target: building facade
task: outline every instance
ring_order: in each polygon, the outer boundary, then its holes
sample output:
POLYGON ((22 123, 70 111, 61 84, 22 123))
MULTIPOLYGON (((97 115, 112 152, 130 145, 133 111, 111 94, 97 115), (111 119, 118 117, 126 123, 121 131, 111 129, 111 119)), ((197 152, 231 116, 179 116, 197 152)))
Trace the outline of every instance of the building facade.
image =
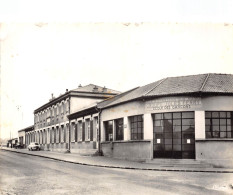
POLYGON ((34 136, 31 132, 33 132, 34 128, 34 125, 32 125, 28 127, 20 130, 18 132, 18 137, 19 147, 22 148, 26 148, 26 146, 30 144, 31 141, 32 143, 34 136), (29 135, 31 136, 26 136, 26 134, 29 135))
POLYGON ((116 158, 135 160, 143 160, 157 158, 169 158, 205 160, 219 166, 226 165, 233 165, 233 75, 219 74, 204 74, 191 76, 167 78, 133 90, 124 94, 123 96, 115 96, 115 99, 110 102, 100 103, 98 105, 101 110, 101 148, 104 155, 116 158))
MULTIPOLYGON (((70 91, 66 90, 66 93, 61 95, 56 98, 52 97, 49 102, 36 109, 34 112, 34 131, 26 133, 26 137, 31 141, 38 142, 43 150, 60 151, 70 151, 75 152, 80 147, 72 144, 75 140, 76 135, 75 134, 77 125, 74 121, 70 121, 68 117, 70 114, 74 113, 83 108, 92 104, 96 104, 96 103, 105 99, 114 96, 120 92, 117 91, 91 84, 84 87, 80 86, 76 89, 70 91)), ((87 144, 83 144, 82 147, 86 147, 87 144)), ((94 150, 94 145, 92 147, 94 150)))

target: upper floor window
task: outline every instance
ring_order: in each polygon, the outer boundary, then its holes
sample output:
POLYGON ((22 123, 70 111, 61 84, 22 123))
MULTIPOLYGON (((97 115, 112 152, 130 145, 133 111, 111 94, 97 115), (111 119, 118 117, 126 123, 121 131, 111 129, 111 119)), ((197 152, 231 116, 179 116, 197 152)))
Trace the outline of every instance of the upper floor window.
POLYGON ((233 112, 228 112, 210 111, 212 112, 207 111, 206 113, 205 111, 205 126, 206 138, 233 138, 233 112))
POLYGON ((137 115, 139 116, 134 116, 130 117, 131 133, 131 140, 143 140, 144 138, 143 120, 143 116, 141 115, 137 115))
POLYGON ((62 102, 60 106, 60 113, 63 114, 64 105, 63 104, 65 103, 62 102))
POLYGON ((68 114, 69 110, 69 100, 67 100, 66 105, 66 111, 68 114))

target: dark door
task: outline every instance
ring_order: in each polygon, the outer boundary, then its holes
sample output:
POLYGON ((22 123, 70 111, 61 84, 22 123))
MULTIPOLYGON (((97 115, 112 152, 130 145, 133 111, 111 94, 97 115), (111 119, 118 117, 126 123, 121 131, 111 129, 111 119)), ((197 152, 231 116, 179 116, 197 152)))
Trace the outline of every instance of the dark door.
POLYGON ((153 142, 154 158, 188 158, 195 159, 195 139, 194 116, 194 112, 178 112, 174 113, 169 113, 153 114, 153 142))
POLYGON ((116 140, 123 140, 124 139, 124 135, 123 132, 124 134, 123 129, 123 118, 119 119, 117 119, 115 125, 116 123, 116 140))

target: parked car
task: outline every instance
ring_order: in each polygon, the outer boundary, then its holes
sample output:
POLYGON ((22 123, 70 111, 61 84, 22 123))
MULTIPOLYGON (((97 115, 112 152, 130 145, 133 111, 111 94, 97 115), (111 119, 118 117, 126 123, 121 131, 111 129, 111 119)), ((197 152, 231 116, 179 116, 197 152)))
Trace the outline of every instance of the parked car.
POLYGON ((31 142, 28 147, 28 150, 40 150, 40 145, 36 142, 31 142))
POLYGON ((14 148, 18 149, 22 149, 23 147, 23 145, 19 143, 18 142, 15 146, 14 144, 14 148))

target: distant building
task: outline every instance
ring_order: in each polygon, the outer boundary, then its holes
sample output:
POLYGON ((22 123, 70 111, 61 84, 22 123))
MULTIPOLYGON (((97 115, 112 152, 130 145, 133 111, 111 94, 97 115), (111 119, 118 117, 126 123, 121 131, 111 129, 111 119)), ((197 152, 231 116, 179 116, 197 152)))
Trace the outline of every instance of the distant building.
MULTIPOLYGON (((118 91, 112 90, 105 87, 101 87, 96 85, 91 84, 84 87, 80 86, 76 89, 70 91, 66 90, 66 93, 61 95, 56 98, 52 96, 49 102, 36 109, 34 112, 34 124, 35 130, 32 132, 26 134, 27 140, 31 133, 33 135, 32 141, 38 142, 44 150, 59 151, 73 150, 72 152, 76 152, 78 148, 85 149, 87 144, 81 145, 71 144, 76 141, 77 135, 77 127, 79 123, 76 121, 70 121, 67 116, 91 104, 96 104, 96 103, 113 96, 119 93, 118 91)), ((93 122, 94 118, 89 118, 89 123, 87 124, 87 128, 91 128, 90 126, 93 122)), ((96 149, 96 143, 93 143, 91 149, 96 149)), ((88 135, 87 140, 91 141, 90 140, 90 135, 88 135)), ((92 130, 88 130, 87 133, 92 132, 92 130)), ((85 124, 84 119, 81 124, 85 124)))
POLYGON ((30 126, 25 128, 18 131, 18 135, 19 147, 22 148, 26 148, 26 145, 30 144, 30 142, 34 141, 34 135, 33 131, 34 129, 34 125, 32 125, 30 126), (26 138, 26 132, 28 136, 26 138))
POLYGON ((13 138, 7 141, 7 147, 13 148, 17 145, 18 141, 18 138, 13 138))

